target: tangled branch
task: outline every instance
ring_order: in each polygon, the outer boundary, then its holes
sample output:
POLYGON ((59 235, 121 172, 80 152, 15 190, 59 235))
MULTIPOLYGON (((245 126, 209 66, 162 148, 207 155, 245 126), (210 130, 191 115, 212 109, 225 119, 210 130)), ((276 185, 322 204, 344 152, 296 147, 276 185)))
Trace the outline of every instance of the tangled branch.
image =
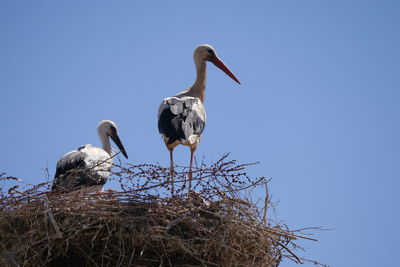
MULTIPOLYGON (((266 217, 270 202, 267 195, 264 207, 259 207, 245 197, 245 191, 257 188, 264 188, 268 181, 265 177, 253 178, 247 174, 247 168, 254 164, 239 164, 225 155, 220 160, 208 166, 203 162, 193 172, 193 193, 188 194, 186 167, 177 168, 174 179, 175 192, 172 188, 169 168, 151 164, 132 165, 119 163, 114 166, 112 179, 118 182, 122 190, 118 192, 86 193, 75 191, 65 193, 49 192, 49 183, 42 183, 21 191, 16 188, 11 188, 6 192, 0 187, 0 266, 278 266, 285 258, 300 263, 307 261, 296 254, 300 247, 295 242, 299 239, 316 240, 298 232, 291 231, 285 226, 274 223, 266 217)), ((9 181, 4 174, 1 174, 0 180, 9 181)))

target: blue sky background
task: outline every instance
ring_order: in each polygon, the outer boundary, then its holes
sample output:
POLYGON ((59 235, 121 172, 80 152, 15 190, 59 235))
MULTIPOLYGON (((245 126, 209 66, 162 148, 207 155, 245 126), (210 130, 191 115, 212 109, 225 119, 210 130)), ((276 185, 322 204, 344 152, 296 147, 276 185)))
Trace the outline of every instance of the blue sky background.
MULTIPOLYGON (((322 226, 336 230, 316 232, 319 242, 300 242, 309 250, 301 255, 335 266, 393 266, 398 265, 400 161, 400 87, 400 1, 347 0, 327 1, 315 0, 265 1, 20 1, 2 0, 0 4, 0 97, 1 139, 0 171, 33 183, 44 181, 46 166, 54 175, 57 160, 65 153, 85 144, 100 145, 95 128, 101 119, 115 120, 132 163, 159 163, 168 167, 169 156, 157 131, 156 115, 161 100, 188 88, 195 79, 192 51, 198 44, 209 43, 215 47, 219 55, 243 83, 238 85, 213 65, 209 65, 205 104, 207 109, 208 121, 197 156, 212 162, 225 152, 232 152, 232 157, 243 162, 261 161, 259 165, 251 169, 252 174, 271 177, 270 190, 274 201, 279 201, 277 217, 293 229, 311 226, 322 226)), ((188 148, 177 148, 175 155, 176 164, 188 166, 189 154, 188 148)), ((297 266, 287 261, 283 266, 297 266)))

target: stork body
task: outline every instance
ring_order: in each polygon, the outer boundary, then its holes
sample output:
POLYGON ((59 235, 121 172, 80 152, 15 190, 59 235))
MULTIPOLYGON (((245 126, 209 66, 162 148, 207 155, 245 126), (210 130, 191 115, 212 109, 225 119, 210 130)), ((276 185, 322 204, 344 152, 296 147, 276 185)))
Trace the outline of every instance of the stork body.
POLYGON ((117 129, 115 123, 111 121, 106 120, 100 122, 98 126, 98 134, 104 148, 95 147, 89 144, 81 147, 76 150, 66 153, 58 162, 52 190, 71 190, 80 189, 85 192, 103 191, 102 190, 110 174, 110 170, 112 166, 112 149, 109 137, 113 140, 120 150, 123 155, 128 158, 127 154, 117 133, 117 129))
POLYGON ((173 155, 173 149, 180 144, 190 147, 191 151, 189 173, 189 191, 191 186, 193 158, 195 152, 200 141, 200 138, 205 126, 206 118, 206 114, 204 106, 204 94, 206 78, 206 61, 210 61, 238 83, 240 84, 239 80, 235 77, 226 65, 218 58, 214 49, 209 45, 201 45, 196 48, 193 55, 196 68, 196 79, 193 85, 188 89, 172 97, 165 98, 160 106, 158 114, 158 127, 159 131, 162 136, 167 148, 170 152, 170 165, 172 177, 174 172, 173 155))
POLYGON ((169 97, 165 99, 160 106, 159 111, 159 121, 158 125, 160 132, 162 131, 165 144, 169 150, 173 150, 179 144, 185 145, 195 150, 200 140, 200 136, 204 130, 206 119, 206 115, 203 103, 199 98, 190 96, 175 96, 173 97, 169 97))

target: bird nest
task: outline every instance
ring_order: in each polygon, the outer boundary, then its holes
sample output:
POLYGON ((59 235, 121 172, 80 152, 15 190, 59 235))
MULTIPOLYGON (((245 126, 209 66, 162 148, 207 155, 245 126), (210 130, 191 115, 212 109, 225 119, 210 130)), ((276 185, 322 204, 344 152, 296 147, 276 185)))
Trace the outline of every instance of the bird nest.
POLYGON ((83 193, 78 191, 59 193, 49 192, 50 183, 43 183, 24 190, 8 185, 16 178, 0 175, 4 183, 0 191, 0 266, 278 266, 285 258, 300 263, 307 260, 294 254, 299 247, 295 242, 299 239, 313 239, 301 233, 291 231, 267 218, 267 211, 271 205, 267 195, 262 205, 257 205, 247 197, 249 190, 266 187, 268 180, 263 177, 252 179, 244 172, 250 164, 238 164, 226 155, 210 166, 202 164, 193 171, 193 189, 186 188, 186 179, 187 173, 185 168, 176 168, 173 186, 171 182, 169 169, 149 164, 137 165, 115 164, 113 179, 120 183, 121 188, 120 192, 83 193), (9 191, 4 192, 7 183, 9 191))

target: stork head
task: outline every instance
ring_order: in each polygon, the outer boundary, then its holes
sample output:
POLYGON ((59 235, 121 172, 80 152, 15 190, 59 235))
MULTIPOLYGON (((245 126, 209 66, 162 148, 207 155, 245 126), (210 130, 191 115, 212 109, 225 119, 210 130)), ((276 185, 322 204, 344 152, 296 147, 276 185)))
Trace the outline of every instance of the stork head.
POLYGON ((122 143, 118 135, 116 124, 112 121, 108 120, 104 120, 99 123, 98 128, 98 132, 100 136, 100 138, 103 136, 110 137, 117 146, 122 154, 128 159, 128 156, 122 143))
POLYGON ((213 64, 223 71, 230 77, 235 81, 240 84, 240 82, 230 70, 217 55, 215 50, 211 45, 205 44, 197 47, 194 52, 194 56, 195 60, 199 59, 212 62, 213 64))

